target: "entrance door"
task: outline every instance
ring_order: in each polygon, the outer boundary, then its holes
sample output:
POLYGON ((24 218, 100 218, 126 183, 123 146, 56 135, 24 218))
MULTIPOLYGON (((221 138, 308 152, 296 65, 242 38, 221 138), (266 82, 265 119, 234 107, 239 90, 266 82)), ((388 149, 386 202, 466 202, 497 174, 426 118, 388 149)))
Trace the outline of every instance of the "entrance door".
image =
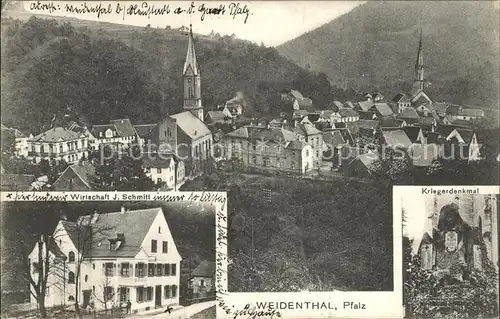
POLYGON ((161 285, 157 285, 155 288, 155 307, 161 307, 162 287, 161 285))
POLYGON ((83 293, 83 308, 85 308, 89 305, 90 301, 91 293, 93 291, 89 290, 84 290, 83 293))

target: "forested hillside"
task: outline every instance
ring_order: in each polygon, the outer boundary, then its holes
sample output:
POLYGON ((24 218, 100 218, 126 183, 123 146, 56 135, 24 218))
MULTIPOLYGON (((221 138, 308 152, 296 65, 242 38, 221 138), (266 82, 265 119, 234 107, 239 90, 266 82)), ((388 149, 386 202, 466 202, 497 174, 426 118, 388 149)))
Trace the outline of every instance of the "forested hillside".
MULTIPOLYGON (((122 31, 99 29, 96 21, 94 27, 75 27, 70 23, 33 17, 25 22, 11 19, 2 19, 2 120, 4 124, 37 134, 48 126, 55 113, 58 120, 76 119, 87 125, 104 123, 114 118, 128 117, 135 123, 155 122, 162 114, 178 112, 182 104, 182 71, 187 45, 187 35, 176 30, 144 28, 126 28, 122 31)), ((277 50, 227 36, 223 36, 196 36, 196 48, 202 75, 202 92, 205 109, 209 110, 233 97, 237 91, 243 91, 250 105, 248 112, 254 116, 279 112, 277 98, 282 89, 294 87, 300 89, 317 104, 322 105, 331 100, 333 95, 344 92, 333 90, 325 74, 317 74, 304 70, 280 55, 277 50)))
POLYGON ((457 103, 471 104, 489 108, 498 108, 499 88, 499 6, 493 1, 370 1, 362 5, 324 25, 278 47, 279 52, 297 62, 299 65, 324 72, 334 81, 345 82, 360 89, 379 89, 385 94, 392 94, 398 90, 407 88, 411 84, 417 51, 420 28, 423 32, 423 41, 425 76, 429 83, 427 91, 436 99, 451 100, 457 103))

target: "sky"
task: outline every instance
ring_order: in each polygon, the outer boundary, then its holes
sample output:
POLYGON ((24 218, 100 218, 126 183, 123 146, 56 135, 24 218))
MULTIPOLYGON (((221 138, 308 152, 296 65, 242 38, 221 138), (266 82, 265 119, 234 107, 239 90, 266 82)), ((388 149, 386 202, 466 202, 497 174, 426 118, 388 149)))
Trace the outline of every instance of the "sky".
MULTIPOLYGON (((194 33, 208 34, 212 31, 225 35, 235 34, 239 38, 249 40, 259 44, 263 42, 266 46, 276 46, 318 27, 351 10, 364 1, 254 1, 246 2, 184 1, 70 1, 55 2, 57 7, 35 7, 36 1, 25 1, 24 10, 34 13, 69 16, 84 19, 142 26, 162 27, 169 25, 173 28, 192 25, 194 33), (134 5, 146 10, 154 5, 155 9, 162 8, 165 4, 169 6, 170 12, 157 15, 146 16, 127 14, 129 8, 134 5), (73 8, 83 9, 100 6, 101 10, 105 10, 110 6, 112 13, 103 13, 98 17, 96 12, 84 13, 70 13, 67 6, 72 4, 73 8), (222 8, 226 10, 217 14, 210 14, 206 11, 202 21, 203 8, 222 8), (177 7, 183 9, 183 13, 173 14, 177 7), (187 13, 192 2, 193 6, 193 12, 187 13), (117 6, 125 9, 118 13, 117 6), (239 11, 239 15, 230 13, 239 11)), ((51 1, 39 1, 44 5, 51 1)))

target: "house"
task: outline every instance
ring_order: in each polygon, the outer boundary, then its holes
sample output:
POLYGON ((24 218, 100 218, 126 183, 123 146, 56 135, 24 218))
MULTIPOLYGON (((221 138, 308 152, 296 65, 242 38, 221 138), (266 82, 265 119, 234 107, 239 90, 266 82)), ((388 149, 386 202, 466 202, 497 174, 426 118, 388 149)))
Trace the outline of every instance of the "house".
POLYGON ((406 126, 401 129, 406 133, 406 134, 412 143, 414 143, 425 144, 426 140, 424 136, 422 128, 418 126, 406 126))
POLYGON ((207 124, 224 123, 230 122, 231 117, 229 117, 226 115, 225 115, 223 111, 208 111, 206 116, 205 117, 205 121, 207 124))
POLYGON ((455 113, 450 115, 453 120, 466 120, 464 121, 477 120, 482 119, 484 116, 484 111, 480 109, 468 108, 461 108, 455 113))
POLYGON ((402 112, 397 115, 397 118, 405 121, 410 122, 416 121, 419 117, 419 116, 417 112, 414 108, 410 107, 403 109, 402 112))
POLYGON ((137 142, 139 146, 143 146, 149 144, 150 144, 151 136, 152 133, 156 127, 157 124, 141 124, 139 125, 133 125, 134 128, 137 134, 137 142))
POLYGON ((19 157, 26 157, 28 154, 28 145, 27 140, 28 142, 29 137, 27 136, 19 130, 14 128, 9 128, 3 125, 2 125, 0 137, 1 137, 1 148, 2 152, 10 151, 10 149, 13 145, 14 154, 19 157))
POLYGON ((446 137, 447 145, 446 156, 451 156, 456 159, 458 158, 462 159, 466 159, 469 161, 477 161, 481 159, 480 154, 480 145, 477 139, 476 132, 470 129, 456 128, 446 137))
POLYGON ((132 144, 138 142, 137 132, 129 119, 118 119, 114 120, 111 120, 109 124, 93 125, 91 132, 95 139, 95 148, 98 149, 104 145, 119 149, 124 148, 128 148, 132 144))
POLYGON ((364 96, 368 99, 374 100, 372 101, 376 102, 379 102, 383 100, 384 98, 384 97, 381 93, 377 92, 372 92, 374 93, 369 93, 364 96))
POLYGON ((62 127, 55 127, 34 137, 28 139, 28 154, 27 158, 37 163, 44 159, 49 161, 53 159, 58 160, 65 160, 67 163, 72 164, 77 162, 83 158, 88 158, 89 148, 88 138, 85 134, 72 131, 62 127))
POLYGON ((164 183, 167 189, 177 190, 180 185, 185 181, 185 169, 183 161, 179 159, 172 153, 143 153, 142 159, 143 165, 142 166, 147 176, 156 183, 164 183))
POLYGON ((314 165, 317 166, 321 165, 322 156, 324 143, 323 144, 323 139, 322 132, 316 128, 313 124, 308 124, 310 123, 304 124, 299 123, 294 126, 291 130, 304 138, 302 139, 309 144, 312 148, 312 154, 314 158, 314 165))
POLYGON ((96 167, 92 164, 88 162, 84 161, 84 162, 79 163, 68 166, 54 183, 52 188, 56 191, 89 191, 94 190, 92 184, 93 180, 96 176, 96 167))
POLYGON ((83 134, 88 138, 89 149, 91 149, 95 150, 96 148, 96 140, 92 133, 91 132, 86 126, 82 126, 77 123, 78 122, 72 121, 67 125, 67 127, 66 128, 71 131, 78 133, 83 134))
POLYGON ((415 108, 419 115, 425 117, 430 116, 434 109, 432 108, 433 104, 431 103, 422 103, 415 108))
POLYGON ((222 109, 226 116, 233 117, 237 118, 242 116, 244 111, 244 107, 245 101, 244 96, 242 92, 237 92, 236 96, 231 99, 231 100, 227 101, 222 109))
POLYGON ((312 169, 314 165, 315 158, 312 146, 304 141, 304 137, 286 129, 279 128, 256 126, 245 126, 225 135, 223 139, 224 155, 225 159, 238 158, 242 160, 244 165, 253 168, 274 171, 281 171, 293 173, 302 174, 312 169))
POLYGON ((356 156, 343 170, 343 174, 347 176, 362 178, 366 178, 366 177, 370 176, 375 169, 375 164, 380 161, 380 157, 378 153, 371 151, 367 151, 369 152, 356 156))
POLYGON ((288 92, 284 93, 281 94, 281 98, 283 101, 292 103, 296 100, 303 99, 304 97, 301 92, 297 91, 299 90, 293 90, 293 89, 288 92))
POLYGON ((331 161, 336 165, 338 161, 338 156, 340 153, 341 148, 345 145, 348 145, 348 142, 345 140, 340 131, 329 131, 322 133, 324 142, 326 146, 326 150, 323 153, 323 160, 327 161, 331 161))
POLYGON ((348 145, 343 145, 340 149, 338 160, 338 165, 341 170, 342 170, 346 169, 349 164, 350 163, 356 158, 360 155, 368 153, 369 149, 362 147, 358 147, 347 144, 348 145))
POLYGON ((410 107, 411 105, 411 101, 409 97, 406 94, 402 93, 397 93, 391 101, 391 105, 392 103, 395 107, 397 111, 397 113, 401 113, 404 109, 410 107))
POLYGON ((442 148, 440 144, 432 143, 427 143, 425 144, 413 144, 409 152, 409 156, 412 161, 412 165, 416 167, 428 167, 432 165, 434 161, 438 159, 441 153, 442 148))
POLYGON ((343 123, 350 122, 355 122, 359 120, 360 116, 355 110, 347 108, 339 108, 337 114, 339 115, 339 119, 335 122, 345 122, 343 123))
MULTIPOLYGON (((130 300, 133 313, 179 304, 180 264, 181 259, 163 212, 162 208, 153 208, 129 211, 123 207, 119 212, 97 214, 82 216, 75 222, 64 220, 59 221, 50 239, 42 245, 42 256, 48 251, 51 261, 45 303, 47 307, 68 305, 77 299, 83 309, 93 303, 98 311, 106 306, 109 310, 112 304, 125 306, 126 302, 130 300), (75 286, 78 279, 78 292, 75 286)), ((38 274, 37 268, 45 266, 39 264, 39 250, 37 244, 29 255, 32 277, 36 282, 38 274)), ((35 297, 31 296, 31 302, 36 303, 35 297)))
POLYGON ((193 298, 201 298, 209 296, 212 294, 215 294, 215 280, 216 262, 212 261, 203 260, 192 272, 190 282, 193 292, 193 298))
POLYGON ((381 128, 382 136, 381 135, 382 144, 393 149, 399 149, 408 150, 413 144, 403 129, 404 128, 381 128))
POLYGON ((354 110, 355 110, 362 113, 368 113, 375 105, 375 103, 371 100, 367 100, 365 101, 361 101, 354 104, 355 105, 354 110))
POLYGON ((394 113, 390 106, 386 103, 375 103, 375 105, 374 112, 377 118, 384 118, 391 117, 395 114, 394 113))
POLYGON ((296 99, 293 103, 293 109, 296 110, 308 110, 312 109, 313 105, 312 100, 309 98, 304 98, 300 99, 296 99))
POLYGON ((448 114, 448 109, 450 106, 450 104, 442 102, 436 102, 432 103, 432 109, 441 117, 443 117, 448 114))
POLYGON ((34 190, 33 184, 36 180, 35 176, 30 174, 2 174, 0 181, 1 182, 0 187, 0 191, 27 191, 34 190))

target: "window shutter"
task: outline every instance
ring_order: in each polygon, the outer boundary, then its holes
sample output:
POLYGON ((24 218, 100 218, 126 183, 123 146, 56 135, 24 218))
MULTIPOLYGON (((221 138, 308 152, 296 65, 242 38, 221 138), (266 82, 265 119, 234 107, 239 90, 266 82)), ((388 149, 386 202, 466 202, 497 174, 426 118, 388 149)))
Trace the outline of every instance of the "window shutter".
POLYGON ((138 264, 135 264, 135 267, 132 267, 131 268, 131 277, 137 276, 137 272, 138 264), (134 268, 136 269, 134 270, 133 268, 134 268))
POLYGON ((141 301, 139 299, 139 292, 141 288, 142 287, 137 287, 136 290, 136 302, 137 302, 141 301))

